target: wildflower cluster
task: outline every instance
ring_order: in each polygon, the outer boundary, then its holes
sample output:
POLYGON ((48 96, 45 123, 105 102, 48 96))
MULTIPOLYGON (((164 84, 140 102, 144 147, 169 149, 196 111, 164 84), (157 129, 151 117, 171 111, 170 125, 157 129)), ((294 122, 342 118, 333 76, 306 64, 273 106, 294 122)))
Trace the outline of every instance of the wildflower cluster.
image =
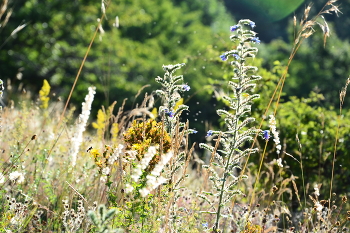
MULTIPOLYGON (((135 166, 132 172, 131 178, 136 184, 141 177, 145 177, 146 182, 142 188, 138 190, 142 197, 146 197, 151 191, 155 189, 160 185, 166 182, 167 180, 165 177, 161 176, 162 171, 165 166, 173 156, 173 152, 171 151, 162 156, 161 159, 154 167, 150 172, 145 171, 154 156, 157 152, 157 147, 151 146, 140 162, 140 163, 135 166)), ((127 192, 131 192, 134 188, 128 183, 126 188, 127 192)))
POLYGON ((15 198, 10 198, 8 195, 7 198, 9 207, 9 211, 13 213, 13 214, 11 217, 10 223, 13 225, 17 226, 21 226, 21 225, 25 219, 26 216, 28 211, 28 206, 29 200, 26 200, 25 203, 17 202, 15 198))
POLYGON ((257 71, 257 67, 246 65, 246 58, 254 58, 258 50, 252 44, 260 42, 255 32, 245 28, 248 27, 255 28, 255 23, 250 20, 240 20, 237 25, 230 28, 235 33, 230 37, 232 41, 238 41, 237 49, 225 52, 220 58, 224 61, 228 60, 231 56, 235 59, 231 63, 234 68, 234 75, 228 85, 233 92, 233 96, 224 96, 223 98, 229 103, 230 111, 222 109, 217 110, 218 115, 223 118, 228 131, 217 131, 209 130, 206 136, 217 136, 222 148, 218 151, 216 147, 200 143, 200 147, 209 150, 212 154, 211 164, 204 166, 211 175, 209 178, 213 184, 214 191, 210 191, 203 192, 200 196, 215 209, 207 212, 216 215, 215 225, 213 227, 214 232, 218 232, 221 217, 225 215, 227 217, 231 216, 229 210, 226 206, 235 195, 241 194, 240 190, 235 189, 239 179, 245 177, 235 175, 235 169, 240 169, 241 159, 248 154, 257 151, 257 149, 241 149, 244 143, 253 139, 251 135, 256 133, 257 129, 247 126, 256 119, 246 116, 250 113, 252 101, 260 97, 258 94, 251 94, 252 90, 255 86, 254 82, 260 79, 261 77, 253 74, 257 71), (211 196, 219 198, 211 201, 211 196))
POLYGON ((124 145, 120 144, 116 147, 114 147, 107 145, 105 145, 104 152, 103 150, 102 155, 97 149, 91 148, 89 151, 92 156, 93 156, 95 164, 98 166, 101 176, 100 180, 103 182, 107 181, 110 175, 112 167, 118 160, 120 158, 124 151, 124 145))
MULTIPOLYGON (((138 192, 144 197, 157 187, 166 181, 166 179, 160 175, 164 167, 169 161, 173 153, 171 150, 171 141, 170 137, 164 128, 163 122, 157 122, 152 119, 150 119, 144 122, 138 123, 135 120, 132 125, 124 134, 124 140, 126 143, 126 150, 136 151, 136 161, 134 161, 134 166, 131 175, 132 180, 135 184, 139 182, 145 184, 138 188, 138 192)), ((126 184, 126 191, 131 193, 134 189, 131 184, 126 184)))
POLYGON ((188 110, 188 106, 183 104, 177 105, 177 104, 181 98, 180 93, 186 91, 190 91, 190 86, 183 83, 183 75, 178 76, 174 76, 174 72, 186 64, 177 64, 175 65, 167 65, 162 67, 165 72, 164 77, 162 78, 158 76, 155 80, 158 83, 162 85, 163 89, 161 90, 156 90, 156 94, 161 97, 162 101, 162 105, 159 109, 159 113, 164 120, 167 132, 172 136, 174 132, 176 123, 179 117, 184 110, 188 110))
POLYGON ((157 122, 152 119, 146 120, 148 121, 138 123, 137 120, 133 122, 131 127, 124 133, 124 140, 126 144, 126 150, 136 151, 137 153, 136 157, 140 162, 149 149, 150 145, 162 145, 162 148, 158 147, 158 151, 149 163, 151 169, 159 162, 160 158, 160 154, 159 149, 163 151, 160 153, 167 153, 171 148, 171 140, 169 134, 165 131, 163 122, 157 122))
POLYGON ((117 102, 115 101, 106 109, 103 105, 102 108, 98 110, 96 122, 92 122, 91 126, 97 130, 97 135, 100 139, 104 141, 105 139, 105 135, 106 131, 110 128, 110 134, 113 143, 117 144, 117 140, 116 140, 118 133, 119 129, 118 128, 118 123, 114 122, 116 119, 113 113, 114 108, 117 102))
POLYGON ((76 164, 77 155, 79 151, 80 146, 83 140, 83 133, 85 130, 89 116, 90 116, 91 105, 93 101, 95 93, 95 88, 93 87, 89 87, 88 90, 88 94, 85 98, 85 102, 82 103, 82 112, 79 116, 79 121, 77 125, 76 130, 72 139, 71 163, 71 164, 73 168, 76 164))
MULTIPOLYGON (((255 46, 261 43, 253 29, 257 26, 253 21, 246 19, 231 27, 231 40, 235 42, 232 50, 224 52, 216 58, 233 65, 232 79, 227 84, 229 91, 223 96, 225 107, 216 111, 223 121, 220 130, 211 129, 206 132, 207 141, 215 141, 210 145, 200 144, 206 151, 202 157, 194 152, 195 144, 189 145, 190 134, 198 132, 189 128, 189 122, 183 122, 180 115, 189 109, 181 95, 192 90, 182 77, 174 75, 184 64, 169 65, 163 66, 164 76, 155 78, 162 88, 146 96, 141 104, 131 111, 123 112, 124 102, 115 117, 113 113, 115 102, 107 109, 98 110, 97 121, 91 125, 98 131, 83 139, 96 89, 90 87, 73 132, 65 131, 58 127, 54 118, 62 109, 50 105, 50 114, 42 114, 49 106, 50 84, 45 80, 39 94, 38 108, 27 107, 24 100, 22 110, 8 108, 4 114, 0 111, 0 115, 5 121, 0 142, 0 152, 3 163, 0 172, 0 201, 9 205, 0 206, 0 232, 46 232, 50 231, 81 232, 234 232, 248 233, 259 232, 348 232, 347 225, 350 220, 350 212, 345 210, 347 200, 345 196, 340 198, 340 206, 335 204, 338 200, 335 194, 323 201, 320 194, 321 184, 315 184, 310 203, 301 204, 296 177, 284 178, 292 172, 286 162, 282 163, 280 156, 267 164, 262 156, 260 165, 268 169, 261 174, 259 167, 256 179, 247 179, 256 169, 241 169, 248 155, 259 150, 250 145, 254 135, 260 133, 266 145, 272 138, 279 156, 282 150, 275 115, 269 116, 269 127, 265 130, 255 129, 252 124, 255 120, 251 115, 252 104, 260 95, 253 93, 256 83, 261 77, 256 75, 257 67, 249 65, 250 58, 254 58, 258 50, 255 46), (288 200, 299 202, 302 213, 293 218, 288 209, 288 200), (82 146, 86 149, 85 143, 92 145, 87 151, 91 156, 77 158, 82 146), (39 138, 32 146, 22 144, 30 133, 35 134, 30 141, 39 138), (19 199, 21 192, 29 193, 39 199, 42 205, 28 197, 19 199), (97 207, 96 201, 91 208, 87 203, 92 200, 99 200, 106 203, 97 207), (61 197, 72 197, 78 195, 79 200, 70 201, 61 197), (235 202, 238 195, 250 198, 250 203, 244 198, 235 202), (243 186, 237 186, 243 178, 248 180, 243 186), (57 135, 57 140, 50 139, 50 134, 57 135), (160 101, 153 100, 156 95, 160 96, 160 101), (161 102, 159 110, 153 106, 161 102), (284 168, 274 169, 275 164, 284 168), (35 118, 35 124, 27 123, 35 118), (272 185, 270 192, 265 188, 272 185), (193 161, 192 169, 187 169, 193 161), (264 190, 258 191, 259 185, 264 190)), ((301 41, 312 34, 314 25, 318 24, 323 31, 325 40, 329 35, 329 28, 324 20, 306 20, 311 7, 307 7, 304 19, 300 23, 300 30, 293 45, 299 48, 301 41)), ((340 12, 333 4, 336 0, 329 0, 321 13, 340 12)), ((342 106, 350 78, 340 95, 342 106)), ((343 166, 337 177, 345 176, 347 170, 343 166)), ((0 80, 0 103, 4 89, 2 80, 0 80)), ((63 114, 70 120, 74 110, 67 115, 63 114)), ((102 13, 106 10, 102 1, 102 13)), ((305 197, 308 188, 303 187, 305 197)))
POLYGON ((274 115, 270 115, 269 123, 272 134, 274 138, 273 140, 274 140, 276 146, 277 154, 280 154, 281 148, 280 140, 279 135, 279 133, 276 128, 276 121, 274 115))
POLYGON ((10 173, 9 176, 9 180, 13 182, 13 183, 22 184, 25 180, 24 174, 20 172, 16 171, 14 171, 10 173))
MULTIPOLYGON (((22 172, 17 171, 13 171, 8 174, 8 180, 12 182, 12 184, 23 184, 25 181, 25 174, 22 172)), ((0 184, 1 184, 5 183, 6 179, 6 175, 0 172, 0 184)))
POLYGON ((132 178, 134 182, 138 182, 138 181, 142 174, 144 169, 145 170, 148 167, 150 162, 155 155, 156 155, 157 151, 158 148, 154 146, 150 146, 148 150, 144 155, 139 164, 137 164, 133 170, 131 177, 132 178))
MULTIPOLYGON (((318 185, 314 185, 314 194, 309 196, 313 203, 313 208, 304 208, 302 215, 299 220, 298 229, 291 225, 293 224, 291 220, 288 220, 287 223, 290 227, 287 231, 288 233, 297 232, 305 232, 309 231, 318 232, 349 232, 349 228, 345 227, 350 219, 350 211, 346 211, 346 213, 342 213, 342 209, 343 209, 347 202, 347 196, 339 197, 338 201, 334 200, 329 204, 329 200, 320 200, 319 187, 318 185), (335 203, 340 202, 340 205, 335 203)), ((332 194, 333 199, 337 199, 337 193, 332 194)))
MULTIPOLYGON (((236 32, 237 34, 231 36, 231 40, 240 40, 243 44, 246 42, 250 42, 258 44, 262 41, 257 37, 255 32, 251 30, 247 30, 243 29, 244 25, 249 25, 252 29, 255 27, 255 23, 249 20, 241 20, 240 21, 237 25, 231 26, 230 31, 232 32, 236 32), (245 21, 246 22, 242 24, 243 21, 245 21), (243 39, 242 35, 243 36, 245 37, 243 39)), ((254 58, 254 53, 255 51, 253 50, 249 52, 253 52, 253 53, 249 54, 238 53, 238 49, 240 48, 237 48, 237 50, 233 50, 223 53, 225 54, 220 55, 221 60, 224 61, 228 60, 229 56, 233 56, 236 60, 244 59, 252 55, 253 55, 254 58)))
POLYGON ((62 218, 63 224, 66 230, 70 232, 74 232, 80 229, 86 214, 82 199, 78 201, 77 211, 76 211, 73 209, 69 209, 69 205, 68 200, 64 200, 62 201, 63 203, 64 211, 62 215, 62 218))
POLYGON ((106 120, 108 119, 107 115, 103 110, 99 109, 97 115, 97 121, 92 123, 92 127, 96 129, 97 129, 97 133, 100 138, 103 138, 106 125, 106 120))
POLYGON ((45 79, 44 79, 42 88, 41 89, 39 92, 39 98, 41 103, 40 108, 45 109, 48 107, 49 102, 50 98, 49 95, 51 87, 50 86, 47 80, 45 79))

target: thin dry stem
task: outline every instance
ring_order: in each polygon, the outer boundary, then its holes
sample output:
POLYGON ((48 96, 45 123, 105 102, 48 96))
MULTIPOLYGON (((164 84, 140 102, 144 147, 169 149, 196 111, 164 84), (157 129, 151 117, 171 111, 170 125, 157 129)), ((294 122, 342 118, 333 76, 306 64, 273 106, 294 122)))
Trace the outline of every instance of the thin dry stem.
POLYGON ((348 78, 345 85, 342 89, 340 93, 340 111, 337 120, 337 128, 335 140, 334 145, 333 155, 332 166, 332 171, 330 187, 329 198, 329 207, 330 209, 332 194, 333 183, 334 175, 334 169, 336 157, 336 153, 338 140, 339 136, 340 120, 342 113, 342 108, 344 103, 345 95, 346 97, 347 88, 350 82, 350 78, 348 78))
POLYGON ((88 204, 88 201, 74 188, 67 180, 66 182, 69 186, 70 188, 74 190, 77 195, 88 204))

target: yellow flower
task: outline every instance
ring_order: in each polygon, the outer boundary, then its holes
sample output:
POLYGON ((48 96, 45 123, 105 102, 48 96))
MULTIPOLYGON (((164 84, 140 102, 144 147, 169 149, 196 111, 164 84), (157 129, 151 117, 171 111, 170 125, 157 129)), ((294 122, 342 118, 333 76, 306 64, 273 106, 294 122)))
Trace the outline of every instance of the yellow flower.
POLYGON ((104 137, 105 128, 106 124, 107 116, 105 112, 100 109, 98 111, 97 118, 97 122, 93 122, 92 124, 93 128, 97 129, 97 134, 99 138, 103 139, 104 137))
POLYGON ((92 154, 94 158, 100 157, 101 155, 98 151, 97 149, 91 149, 90 152, 91 156, 92 154))
POLYGON ((134 121, 131 126, 124 134, 124 140, 126 144, 126 150, 133 150, 137 151, 136 158, 140 161, 148 150, 151 145, 160 145, 162 142, 162 152, 158 151, 149 164, 150 169, 154 167, 158 163, 160 159, 160 154, 168 153, 171 148, 171 139, 167 132, 165 131, 164 126, 162 122, 157 122, 152 119, 146 120, 148 121, 137 123, 139 122, 134 121))
POLYGON ((45 109, 48 107, 48 103, 50 98, 48 96, 50 92, 51 87, 50 86, 47 80, 45 79, 44 79, 42 88, 41 89, 39 92, 39 98, 41 102, 40 108, 45 109))

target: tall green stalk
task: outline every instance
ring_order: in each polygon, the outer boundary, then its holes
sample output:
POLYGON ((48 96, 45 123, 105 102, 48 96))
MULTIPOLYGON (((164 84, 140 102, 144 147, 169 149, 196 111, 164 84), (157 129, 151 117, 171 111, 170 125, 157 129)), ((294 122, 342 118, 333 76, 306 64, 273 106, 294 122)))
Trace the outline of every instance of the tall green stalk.
POLYGON ((230 37, 232 41, 239 41, 236 49, 224 53, 220 58, 224 61, 234 58, 231 64, 234 67, 232 81, 228 81, 228 87, 234 93, 230 96, 226 94, 223 98, 228 104, 230 110, 218 109, 217 114, 224 119, 226 131, 215 131, 209 130, 207 136, 216 136, 221 135, 220 140, 221 147, 217 151, 215 147, 200 143, 200 147, 208 150, 213 153, 214 158, 209 165, 204 165, 204 168, 208 169, 211 176, 208 178, 212 181, 213 187, 212 191, 204 192, 199 196, 209 203, 216 211, 204 211, 207 213, 214 214, 216 218, 213 228, 213 232, 219 232, 220 222, 221 217, 232 217, 230 209, 225 205, 230 202, 235 195, 242 194, 240 190, 235 189, 238 182, 244 175, 235 174, 236 169, 241 169, 240 166, 242 158, 249 154, 257 151, 257 149, 250 149, 243 147, 246 142, 253 140, 252 136, 258 131, 254 128, 247 125, 256 120, 252 117, 248 117, 251 111, 251 103, 260 96, 252 93, 255 86, 255 82, 262 77, 253 74, 257 71, 257 67, 246 65, 246 58, 254 58, 258 50, 252 44, 260 43, 259 38, 255 37, 256 33, 247 27, 255 28, 255 23, 250 20, 240 20, 237 25, 231 27, 231 31, 235 33, 230 37), (218 199, 210 200, 210 197, 218 197, 218 199))

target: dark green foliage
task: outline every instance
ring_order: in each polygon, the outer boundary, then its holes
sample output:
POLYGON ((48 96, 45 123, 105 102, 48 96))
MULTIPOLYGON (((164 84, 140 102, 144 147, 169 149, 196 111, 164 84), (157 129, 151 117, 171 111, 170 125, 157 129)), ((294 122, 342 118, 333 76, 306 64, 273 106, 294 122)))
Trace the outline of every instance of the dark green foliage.
MULTIPOLYGON (((111 2, 107 9, 107 19, 103 24, 105 33, 97 37, 88 58, 73 96, 74 102, 82 100, 83 93, 89 85, 97 86, 99 105, 116 100, 120 101, 125 98, 132 98, 143 85, 151 83, 157 75, 162 74, 161 65, 177 62, 184 62, 191 66, 184 71, 189 77, 189 85, 199 90, 206 82, 206 77, 213 76, 219 76, 220 67, 208 60, 219 55, 213 49, 218 38, 214 37, 209 24, 200 20, 210 15, 214 18, 214 12, 201 13, 200 9, 193 11, 193 6, 187 5, 176 6, 170 1, 130 1, 120 0, 111 2), (120 28, 113 27, 115 15, 119 17, 120 28)), ((23 20, 28 23, 27 27, 0 50, 0 67, 2 71, 0 76, 3 80, 12 79, 12 83, 20 83, 14 78, 19 70, 23 75, 23 81, 27 88, 38 88, 36 84, 41 79, 48 79, 55 89, 66 96, 77 72, 97 24, 97 18, 101 17, 101 3, 96 1, 72 2, 67 3, 62 1, 52 0, 43 4, 33 0, 29 0, 14 5, 14 13, 9 24, 1 33, 5 36, 10 35, 13 29, 23 20)), ((221 16, 225 15, 224 8, 212 2, 211 6, 218 8, 221 16)), ((231 25, 226 16, 224 25, 231 25)), ((205 96, 202 91, 201 98, 205 96)))
MULTIPOLYGON (((301 46, 292 63, 289 69, 289 77, 287 78, 284 90, 288 96, 307 97, 312 90, 325 96, 325 100, 321 103, 327 106, 339 106, 339 92, 344 85, 344 81, 350 73, 350 69, 348 65, 350 62, 350 45, 348 41, 343 41, 338 38, 336 34, 332 34, 327 41, 326 47, 324 49, 322 32, 320 28, 314 28, 319 31, 312 37, 307 39, 303 45, 301 46)), ((271 69, 272 65, 275 60, 279 60, 283 64, 287 64, 291 46, 287 43, 280 40, 277 40, 272 42, 269 46, 261 49, 261 55, 264 60, 264 64, 271 69)))
POLYGON ((256 14, 260 17, 270 21, 277 21, 289 15, 295 11, 305 0, 286 1, 266 0, 247 0, 243 1, 237 0, 225 1, 229 8, 241 7, 242 8, 249 11, 252 14, 256 14))
MULTIPOLYGON (((349 161, 346 157, 350 148, 346 142, 349 140, 348 132, 347 128, 350 123, 349 113, 346 113, 338 119, 338 112, 333 109, 329 109, 322 107, 311 107, 323 96, 312 93, 309 98, 303 98, 301 99, 293 98, 288 102, 281 105, 277 117, 281 126, 281 132, 282 140, 286 145, 286 151, 291 154, 300 161, 301 154, 303 159, 304 170, 307 174, 306 181, 321 183, 326 187, 323 192, 327 193, 330 184, 331 176, 334 145, 336 141, 336 134, 338 122, 340 126, 339 137, 337 141, 337 145, 335 167, 335 187, 334 191, 341 193, 349 192, 350 190, 345 184, 349 181, 345 178, 350 176, 349 169, 350 165, 349 161), (296 134, 300 138, 301 150, 299 150, 299 144, 296 139, 296 134)), ((300 165, 290 158, 285 156, 289 163, 294 174, 300 177, 300 169, 296 169, 300 165)))
MULTIPOLYGON (((293 158, 283 153, 279 154, 287 163, 289 167, 286 171, 285 175, 289 178, 292 174, 300 178, 296 181, 299 189, 299 194, 302 194, 301 171, 300 164, 295 159, 300 162, 302 157, 303 166, 305 177, 305 183, 322 183, 324 188, 320 190, 327 197, 329 194, 329 186, 331 178, 332 162, 337 128, 339 123, 339 134, 337 144, 335 167, 335 175, 333 189, 336 193, 341 194, 346 193, 350 191, 347 185, 348 180, 350 163, 347 157, 350 147, 346 142, 350 140, 348 133, 348 127, 350 124, 350 115, 348 111, 343 111, 342 117, 339 117, 339 108, 324 106, 325 99, 322 94, 311 92, 308 97, 304 98, 290 97, 288 101, 283 101, 279 104, 276 117, 277 121, 277 129, 280 133, 280 137, 282 146, 282 150, 293 156, 293 158), (299 137, 300 144, 296 138, 296 135, 299 137)), ((260 67, 262 61, 258 59, 253 62, 259 67, 259 73, 263 78, 257 87, 257 91, 262 96, 256 103, 256 107, 254 113, 256 118, 261 119, 277 84, 280 76, 284 69, 280 62, 275 62, 271 72, 260 67)), ((272 138, 268 144, 268 153, 265 157, 267 162, 271 161, 278 158, 272 138)), ((275 107, 274 101, 267 115, 272 114, 275 107)), ((262 130, 269 129, 268 120, 265 121, 262 130)), ((260 145, 265 145, 265 141, 259 136, 260 145)), ((346 79, 345 78, 340 81, 342 86, 345 86, 346 79)), ((334 98, 334 102, 338 101, 339 107, 339 96, 334 98)), ((259 158, 251 157, 254 162, 259 158)), ((286 77, 288 82, 290 77, 286 77)), ((285 96, 284 92, 281 97, 285 96)))

